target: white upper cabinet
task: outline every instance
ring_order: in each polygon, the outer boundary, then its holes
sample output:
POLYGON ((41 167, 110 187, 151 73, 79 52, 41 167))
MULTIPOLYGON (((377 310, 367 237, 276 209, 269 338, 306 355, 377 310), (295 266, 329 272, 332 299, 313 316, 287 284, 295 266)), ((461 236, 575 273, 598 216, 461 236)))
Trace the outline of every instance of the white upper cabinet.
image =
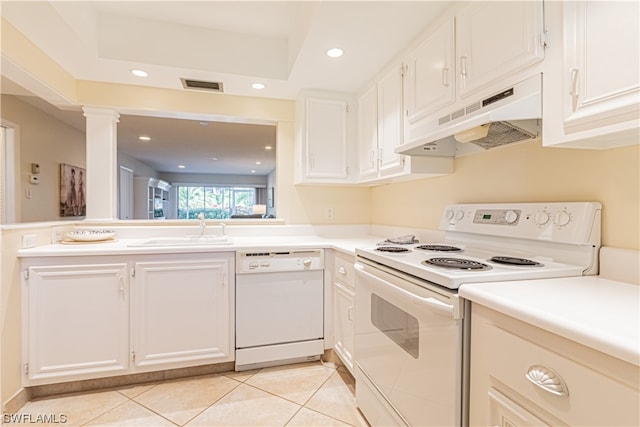
POLYGON ((565 98, 564 107, 565 127, 569 130, 578 130, 593 127, 593 119, 599 119, 612 123, 631 118, 637 118, 640 83, 640 47, 638 42, 640 33, 640 8, 638 2, 595 1, 563 2, 563 14, 565 22, 564 76, 565 98))
POLYGON ((378 171, 378 108, 377 87, 373 84, 358 100, 358 127, 359 179, 368 179, 377 177, 378 171))
POLYGON ((561 145, 571 147, 603 149, 623 145, 638 144, 640 137, 639 127, 640 99, 640 3, 633 1, 568 1, 560 3, 551 2, 548 6, 548 13, 555 26, 562 28, 562 32, 557 32, 551 43, 555 53, 549 62, 545 76, 544 89, 545 98, 543 128, 543 145, 561 145))
POLYGON ((403 79, 406 68, 405 64, 398 63, 383 73, 370 88, 363 92, 358 101, 359 139, 359 168, 358 183, 375 184, 398 180, 402 180, 444 175, 453 172, 453 164, 451 159, 445 158, 430 158, 410 157, 398 154, 394 151, 404 143, 403 90, 403 79))
POLYGON ((377 114, 379 159, 378 164, 380 175, 382 177, 403 171, 405 164, 405 156, 395 153, 395 149, 402 144, 404 139, 403 134, 403 80, 402 71, 403 67, 397 66, 381 77, 377 84, 377 114))
POLYGON ((457 23, 456 54, 458 65, 459 94, 463 98, 501 81, 506 77, 526 68, 544 59, 543 26, 543 1, 509 1, 507 2, 473 2, 457 14, 457 23))
POLYGON ((454 43, 455 31, 454 26, 455 18, 451 16, 438 25, 427 35, 425 39, 409 52, 406 58, 405 93, 405 100, 406 118, 409 123, 413 123, 450 105, 455 101, 455 58, 454 43))
POLYGON ((326 92, 307 94, 298 99, 296 111, 297 115, 296 162, 296 184, 333 183, 348 183, 351 178, 349 147, 351 127, 349 110, 350 96, 326 92))

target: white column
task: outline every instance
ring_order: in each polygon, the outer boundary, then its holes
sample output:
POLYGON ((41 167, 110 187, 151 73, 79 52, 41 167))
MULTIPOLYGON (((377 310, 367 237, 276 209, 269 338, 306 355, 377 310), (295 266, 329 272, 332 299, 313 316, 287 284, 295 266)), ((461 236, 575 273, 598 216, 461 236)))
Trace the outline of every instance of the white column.
POLYGON ((88 107, 83 107, 86 122, 86 201, 87 205, 86 220, 110 220, 117 219, 117 195, 118 191, 117 180, 117 124, 119 120, 119 114, 112 109, 88 107))

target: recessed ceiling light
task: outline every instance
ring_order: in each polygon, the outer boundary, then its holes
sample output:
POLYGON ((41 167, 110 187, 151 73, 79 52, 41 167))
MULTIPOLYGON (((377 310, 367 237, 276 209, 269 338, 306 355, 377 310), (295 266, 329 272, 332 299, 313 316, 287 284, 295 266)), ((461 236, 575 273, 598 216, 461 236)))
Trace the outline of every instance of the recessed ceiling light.
POLYGON ((130 71, 134 76, 141 77, 147 77, 148 75, 149 74, 145 71, 140 69, 131 69, 130 71))
POLYGON ((260 90, 265 88, 265 85, 261 83, 253 83, 251 86, 252 88, 260 90))
POLYGON ((139 136, 139 140, 144 141, 150 141, 151 138, 148 136, 139 136))
POLYGON ((251 173, 256 173, 256 171, 255 170, 251 170, 251 173))
POLYGON ((183 169, 187 167, 184 165, 178 165, 178 168, 183 169))
POLYGON ((271 150, 272 148, 272 146, 265 146, 264 149, 267 150, 271 150))
POLYGON ((332 58, 336 58, 341 57, 344 53, 344 51, 342 49, 338 48, 332 48, 326 51, 327 56, 331 57, 332 58))
POLYGON ((220 160, 216 157, 211 157, 211 160, 215 161, 220 160))
POLYGON ((260 161, 256 161, 255 163, 256 165, 260 165, 263 163, 260 161))

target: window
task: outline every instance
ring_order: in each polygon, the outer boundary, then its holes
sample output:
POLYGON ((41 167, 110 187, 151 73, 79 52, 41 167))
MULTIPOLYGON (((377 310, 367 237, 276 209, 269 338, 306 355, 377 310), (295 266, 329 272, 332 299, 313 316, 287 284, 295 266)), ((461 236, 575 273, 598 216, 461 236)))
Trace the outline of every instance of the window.
POLYGON ((206 219, 224 219, 228 218, 232 215, 243 215, 252 213, 252 208, 256 200, 256 189, 244 187, 186 186, 177 187, 178 208, 177 219, 196 219, 199 213, 203 212, 206 219))

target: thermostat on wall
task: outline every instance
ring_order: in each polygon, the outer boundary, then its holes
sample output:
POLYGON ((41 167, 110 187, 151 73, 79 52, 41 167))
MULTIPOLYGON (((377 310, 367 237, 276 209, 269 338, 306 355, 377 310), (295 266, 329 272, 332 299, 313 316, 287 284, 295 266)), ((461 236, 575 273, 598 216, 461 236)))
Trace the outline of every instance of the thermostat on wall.
POLYGON ((40 182, 39 176, 37 175, 30 175, 29 182, 32 184, 39 184, 40 182))

